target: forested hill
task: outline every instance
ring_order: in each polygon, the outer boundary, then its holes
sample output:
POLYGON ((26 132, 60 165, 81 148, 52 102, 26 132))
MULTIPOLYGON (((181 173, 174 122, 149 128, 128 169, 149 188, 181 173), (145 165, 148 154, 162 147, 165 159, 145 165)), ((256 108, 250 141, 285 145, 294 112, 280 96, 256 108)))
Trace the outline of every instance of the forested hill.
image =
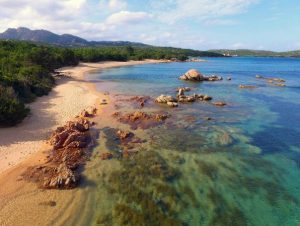
POLYGON ((4 33, 0 33, 0 39, 5 40, 16 40, 36 42, 41 43, 61 46, 70 47, 81 47, 112 46, 137 46, 135 47, 149 46, 142 43, 123 41, 88 41, 82 38, 73 35, 67 34, 59 35, 49 31, 45 30, 31 30, 24 27, 20 27, 16 29, 12 28, 7 29, 4 33))
POLYGON ((260 50, 252 50, 244 49, 232 50, 224 49, 220 49, 218 50, 209 50, 212 52, 228 55, 233 56, 245 56, 264 57, 300 57, 300 50, 295 51, 279 52, 270 51, 260 50))

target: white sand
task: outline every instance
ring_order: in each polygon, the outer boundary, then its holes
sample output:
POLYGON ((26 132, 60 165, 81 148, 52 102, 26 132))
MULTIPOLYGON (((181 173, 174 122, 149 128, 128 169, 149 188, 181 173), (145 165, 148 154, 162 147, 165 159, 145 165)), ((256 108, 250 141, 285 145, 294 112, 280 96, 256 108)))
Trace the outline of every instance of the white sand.
POLYGON ((49 95, 38 98, 35 102, 29 105, 31 112, 30 116, 25 119, 22 123, 15 127, 9 128, 0 128, 0 173, 23 161, 35 153, 40 150, 45 141, 53 130, 57 127, 64 124, 65 122, 79 114, 85 108, 95 105, 97 98, 101 98, 101 94, 97 94, 92 88, 92 85, 84 81, 84 74, 93 70, 97 70, 106 68, 139 64, 152 63, 159 63, 163 61, 146 60, 148 61, 111 62, 91 63, 80 64, 80 65, 76 67, 63 68, 59 71, 69 72, 72 78, 63 78, 57 81, 57 86, 51 91, 49 95))

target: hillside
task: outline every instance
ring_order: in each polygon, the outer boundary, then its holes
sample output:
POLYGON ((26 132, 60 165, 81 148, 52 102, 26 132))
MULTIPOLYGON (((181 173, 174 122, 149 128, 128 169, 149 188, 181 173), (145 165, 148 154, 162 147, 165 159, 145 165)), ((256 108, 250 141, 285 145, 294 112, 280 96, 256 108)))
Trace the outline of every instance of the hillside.
POLYGON ((0 34, 0 39, 7 40, 16 40, 36 42, 41 43, 61 46, 72 47, 86 47, 107 46, 149 46, 142 43, 131 42, 125 41, 88 41, 82 38, 73 35, 67 34, 59 35, 49 31, 45 30, 31 30, 25 27, 21 27, 16 29, 12 28, 7 29, 6 31, 0 34))
POLYGON ((257 50, 240 49, 236 50, 220 49, 218 50, 211 50, 209 51, 232 56, 238 55, 236 56, 246 56, 265 57, 300 57, 300 50, 296 51, 278 52, 273 51, 257 50))

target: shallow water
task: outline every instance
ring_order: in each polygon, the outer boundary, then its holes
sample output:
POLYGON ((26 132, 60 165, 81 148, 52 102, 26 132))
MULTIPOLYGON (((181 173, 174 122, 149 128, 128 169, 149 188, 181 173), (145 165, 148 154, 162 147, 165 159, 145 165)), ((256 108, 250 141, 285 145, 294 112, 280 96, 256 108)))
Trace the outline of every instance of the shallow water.
POLYGON ((206 62, 141 65, 109 69, 101 72, 91 74, 88 78, 96 83, 99 91, 109 91, 111 96, 116 102, 115 110, 129 112, 136 111, 139 107, 124 99, 137 95, 145 95, 154 98, 162 94, 176 95, 176 88, 187 86, 192 88, 191 93, 204 93, 213 96, 214 100, 224 101, 229 104, 222 108, 206 103, 181 104, 178 108, 172 109, 149 102, 142 110, 149 112, 165 111, 171 115, 164 125, 145 130, 137 129, 133 133, 148 141, 137 147, 139 153, 125 159, 119 158, 103 161, 99 160, 99 153, 109 150, 117 155, 122 147, 110 137, 110 132, 118 128, 130 130, 129 126, 118 122, 109 116, 97 119, 102 128, 100 133, 99 144, 95 149, 93 159, 87 166, 85 173, 86 178, 91 181, 94 187, 94 200, 90 203, 92 215, 87 224, 102 225, 220 225, 287 226, 300 225, 300 66, 300 59, 286 58, 208 58, 206 62), (218 74, 224 77, 232 76, 232 81, 194 83, 179 81, 177 77, 192 68, 196 68, 205 74, 218 74), (257 74, 268 77, 279 77, 286 80, 286 87, 278 87, 256 78, 257 74), (256 85, 256 89, 247 90, 238 88, 239 84, 256 85), (213 119, 207 122, 207 116, 213 119))

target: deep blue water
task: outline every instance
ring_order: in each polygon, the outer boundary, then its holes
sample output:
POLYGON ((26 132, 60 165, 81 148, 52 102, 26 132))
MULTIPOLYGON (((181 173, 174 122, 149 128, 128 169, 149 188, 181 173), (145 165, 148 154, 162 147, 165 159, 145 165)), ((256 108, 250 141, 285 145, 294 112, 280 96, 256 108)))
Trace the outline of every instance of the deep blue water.
MULTIPOLYGON (((149 134, 154 135, 153 148, 181 174, 180 178, 171 183, 165 182, 177 191, 193 196, 193 200, 186 198, 176 204, 168 203, 176 213, 171 218, 182 220, 184 225, 300 225, 300 59, 294 58, 260 58, 241 57, 237 58, 206 58, 206 62, 155 64, 141 65, 108 69, 99 73, 90 74, 89 79, 105 81, 97 84, 99 91, 109 91, 113 94, 138 95, 145 95, 154 98, 161 94, 176 95, 176 87, 192 87, 191 93, 204 93, 212 96, 214 100, 225 101, 228 105, 222 108, 204 103, 182 104, 176 109, 170 109, 163 106, 152 105, 150 109, 168 111, 173 117, 173 127, 164 126, 149 130, 149 134), (180 81, 178 77, 193 67, 206 75, 215 74, 223 76, 224 81, 195 83, 180 81), (286 80, 286 87, 279 87, 255 77, 257 74, 266 77, 277 77, 286 80), (185 160, 183 165, 172 165, 173 154, 185 160), (240 84, 258 86, 254 89, 239 89, 240 84), (212 121, 206 122, 205 117, 212 117, 212 121), (193 117, 193 122, 185 120, 189 117, 193 117), (232 77, 231 81, 225 80, 228 76, 232 77)), ((142 213, 147 214, 147 210, 142 209, 142 213)), ((115 215, 112 222, 119 218, 115 215)))

